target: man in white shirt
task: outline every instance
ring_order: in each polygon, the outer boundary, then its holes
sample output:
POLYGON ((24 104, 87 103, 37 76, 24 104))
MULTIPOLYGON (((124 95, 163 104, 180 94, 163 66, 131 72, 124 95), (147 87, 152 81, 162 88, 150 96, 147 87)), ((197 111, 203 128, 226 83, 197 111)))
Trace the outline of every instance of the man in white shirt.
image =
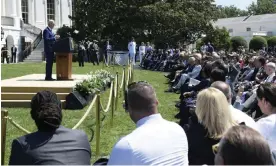
POLYGON ((276 84, 272 83, 264 83, 266 84, 261 84, 257 91, 257 95, 258 105, 263 113, 268 116, 264 118, 263 118, 258 121, 257 122, 257 129, 264 138, 268 141, 271 151, 276 151, 276 101, 276 84))
POLYGON ((135 61, 136 49, 136 43, 133 37, 130 43, 129 41, 128 47, 130 58, 131 61, 133 65, 135 65, 135 61))
POLYGON ((188 144, 186 135, 183 129, 177 124, 173 122, 170 122, 162 118, 157 109, 158 103, 155 92, 152 86, 144 82, 137 82, 129 85, 125 97, 126 95, 125 107, 131 118, 136 125, 137 128, 130 134, 120 139, 114 146, 109 160, 108 165, 175 165, 188 166, 188 144))
POLYGON ((140 64, 141 64, 146 51, 146 48, 144 42, 142 42, 140 48, 139 46, 139 50, 140 64))
POLYGON ((220 81, 216 81, 210 86, 217 89, 223 92, 227 99, 228 99, 229 103, 230 110, 233 118, 236 122, 240 124, 241 123, 245 123, 245 125, 250 127, 254 129, 258 128, 256 126, 256 125, 255 121, 249 116, 245 113, 235 108, 231 105, 232 96, 232 92, 230 87, 227 83, 220 81))

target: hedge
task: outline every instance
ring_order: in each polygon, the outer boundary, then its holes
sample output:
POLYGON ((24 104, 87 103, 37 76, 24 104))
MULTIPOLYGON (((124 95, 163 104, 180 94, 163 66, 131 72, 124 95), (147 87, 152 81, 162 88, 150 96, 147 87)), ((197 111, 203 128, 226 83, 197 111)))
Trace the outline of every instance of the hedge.
POLYGON ((253 37, 251 40, 249 44, 249 48, 255 50, 259 50, 265 48, 263 47, 267 47, 268 44, 265 38, 260 36, 255 36, 257 37, 253 37))
POLYGON ((231 41, 231 47, 233 51, 238 51, 239 47, 241 47, 241 46, 245 48, 247 48, 247 43, 245 39, 239 36, 234 36, 236 37, 232 37, 230 43, 231 41))

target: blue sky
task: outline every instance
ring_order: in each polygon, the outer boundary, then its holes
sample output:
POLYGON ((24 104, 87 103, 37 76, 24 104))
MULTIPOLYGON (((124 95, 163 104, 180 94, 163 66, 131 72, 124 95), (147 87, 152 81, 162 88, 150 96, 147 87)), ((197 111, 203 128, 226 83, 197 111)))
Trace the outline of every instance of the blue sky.
POLYGON ((258 0, 215 0, 216 4, 219 5, 227 6, 234 5, 239 8, 242 9, 246 9, 252 2, 256 2, 258 0))

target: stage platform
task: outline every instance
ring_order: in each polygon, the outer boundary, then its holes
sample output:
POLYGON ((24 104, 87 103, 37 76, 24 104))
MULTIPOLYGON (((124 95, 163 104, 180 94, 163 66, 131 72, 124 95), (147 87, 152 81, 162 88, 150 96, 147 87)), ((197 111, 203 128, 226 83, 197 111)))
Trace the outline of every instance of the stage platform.
MULTIPOLYGON (((86 75, 72 75, 73 80, 63 81, 45 81, 44 79, 45 75, 43 74, 30 74, 32 75, 27 75, 20 77, 13 78, 4 80, 1 80, 1 107, 9 108, 10 107, 19 107, 30 108, 30 103, 32 98, 38 91, 47 90, 55 92, 58 96, 59 98, 62 102, 63 108, 65 105, 65 100, 67 95, 73 91, 75 85, 79 82, 89 77, 86 75)), ((57 78, 55 74, 53 74, 53 78, 57 78)))

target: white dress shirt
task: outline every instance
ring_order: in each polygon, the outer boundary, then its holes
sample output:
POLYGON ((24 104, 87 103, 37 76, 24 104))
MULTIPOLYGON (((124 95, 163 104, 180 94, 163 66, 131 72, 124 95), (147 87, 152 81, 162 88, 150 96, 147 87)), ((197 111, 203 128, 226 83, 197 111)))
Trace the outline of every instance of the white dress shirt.
POLYGON ((241 123, 244 122, 246 126, 250 127, 254 129, 258 129, 257 128, 256 122, 252 119, 254 118, 252 118, 245 113, 235 108, 231 105, 230 104, 230 110, 233 118, 237 123, 241 123))
POLYGON ((128 47, 129 52, 132 53, 136 53, 136 42, 132 41, 133 42, 129 42, 128 47))
POLYGON ((155 114, 142 119, 137 122, 137 128, 133 132, 126 136, 120 139, 114 146, 109 160, 108 165, 179 165, 183 166, 188 165, 188 144, 186 135, 183 129, 177 124, 173 122, 170 122, 162 118, 161 114, 155 114))
POLYGON ((261 119, 257 122, 257 129, 266 140, 267 140, 270 147, 271 151, 275 151, 276 149, 276 114, 273 114, 269 116, 261 119))
POLYGON ((273 81, 273 79, 275 75, 275 73, 273 73, 267 77, 264 82, 267 83, 272 83, 273 81))
POLYGON ((139 49, 139 54, 143 54, 141 53, 145 54, 146 50, 146 47, 144 46, 140 46, 139 49))

